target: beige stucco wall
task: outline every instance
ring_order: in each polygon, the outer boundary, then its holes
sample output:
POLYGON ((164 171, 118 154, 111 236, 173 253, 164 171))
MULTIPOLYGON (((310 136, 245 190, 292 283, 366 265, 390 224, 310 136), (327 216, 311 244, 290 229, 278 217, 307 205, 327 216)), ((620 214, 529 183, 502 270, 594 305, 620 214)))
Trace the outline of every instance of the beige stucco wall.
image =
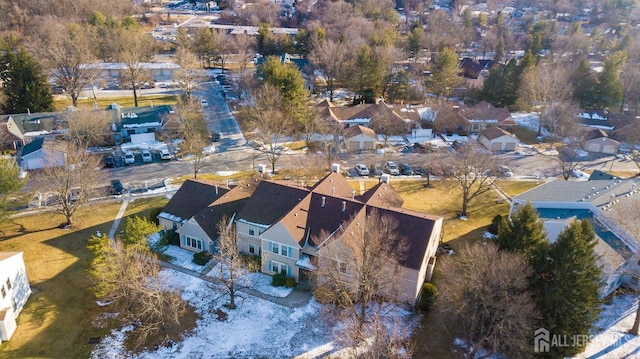
POLYGON ((194 219, 191 219, 176 231, 180 234, 180 247, 187 250, 194 252, 200 252, 197 248, 190 247, 183 244, 183 236, 185 235, 197 239, 204 241, 204 246, 203 250, 210 252, 211 250, 212 239, 207 235, 194 219))
POLYGON ((262 234, 262 269, 263 273, 274 274, 273 272, 269 271, 269 262, 270 260, 279 262, 291 266, 291 276, 295 278, 297 283, 299 276, 299 268, 296 266, 296 262, 299 258, 301 249, 297 242, 286 229, 283 224, 277 223, 262 234), (269 249, 268 241, 289 246, 292 247, 292 257, 285 256, 271 252, 269 249))

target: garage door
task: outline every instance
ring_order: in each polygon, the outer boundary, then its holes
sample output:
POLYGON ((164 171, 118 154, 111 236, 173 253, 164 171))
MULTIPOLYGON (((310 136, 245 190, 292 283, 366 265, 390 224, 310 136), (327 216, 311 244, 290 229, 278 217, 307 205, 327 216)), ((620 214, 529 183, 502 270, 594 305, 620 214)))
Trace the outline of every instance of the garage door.
POLYGON ((508 142, 507 144, 506 142, 505 149, 507 151, 514 151, 516 147, 516 143, 514 142, 508 142))
POLYGON ((352 142, 348 142, 348 150, 353 151, 359 150, 359 142, 355 141, 350 141, 352 142))
POLYGON ((374 142, 372 141, 365 141, 364 144, 364 149, 370 150, 374 149, 374 142))
POLYGON ((493 142, 491 146, 491 151, 501 151, 502 149, 502 143, 500 142, 493 142))

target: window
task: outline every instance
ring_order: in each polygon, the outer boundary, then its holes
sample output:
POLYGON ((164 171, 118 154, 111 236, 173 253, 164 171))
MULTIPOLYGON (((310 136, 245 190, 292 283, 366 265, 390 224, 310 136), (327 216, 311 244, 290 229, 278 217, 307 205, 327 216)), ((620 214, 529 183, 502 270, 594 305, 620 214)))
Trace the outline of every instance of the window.
POLYGON ((249 235, 255 236, 253 235, 255 235, 255 231, 254 227, 250 226, 249 227, 249 235))
POLYGON ((255 246, 253 244, 249 244, 249 253, 254 254, 255 254, 255 246))
POLYGON ((9 277, 6 282, 8 290, 9 288, 9 291, 12 287, 11 282, 9 277))
POLYGON ((253 226, 250 225, 248 230, 250 235, 254 236, 257 235, 261 235, 265 230, 264 228, 253 226))
POLYGON ((203 241, 193 238, 189 237, 185 235, 184 238, 183 244, 186 246, 201 250, 203 249, 203 241))
POLYGON ((273 242, 269 242, 269 248, 270 252, 281 255, 287 257, 293 257, 293 247, 288 246, 273 242))
POLYGON ((272 243, 272 252, 278 254, 279 252, 279 244, 275 243, 272 243))
POLYGON ((291 274, 291 267, 283 263, 278 262, 274 261, 269 261, 269 270, 275 273, 282 273, 288 276, 292 275, 291 274))

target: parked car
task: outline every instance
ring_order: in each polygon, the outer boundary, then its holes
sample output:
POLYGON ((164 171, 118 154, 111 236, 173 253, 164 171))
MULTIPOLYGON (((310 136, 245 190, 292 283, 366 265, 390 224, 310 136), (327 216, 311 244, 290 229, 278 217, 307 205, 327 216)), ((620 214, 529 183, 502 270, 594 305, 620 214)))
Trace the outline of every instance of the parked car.
POLYGON ((379 177, 384 173, 381 165, 372 164, 369 169, 370 176, 371 175, 372 175, 376 177, 379 177))
POLYGON ((147 163, 152 162, 152 157, 151 153, 147 150, 143 150, 145 151, 142 151, 142 158, 143 162, 147 163))
POLYGON ((163 160, 171 160, 172 157, 170 151, 167 149, 165 148, 160 150, 160 158, 163 160))
POLYGON ((204 99, 203 98, 200 102, 201 106, 204 107, 208 107, 208 101, 204 99))
POLYGON ((401 163, 399 166, 399 171, 401 175, 413 175, 413 172, 409 164, 405 163, 401 163))
POLYGON ((135 162, 135 157, 133 153, 131 152, 125 152, 124 156, 124 160, 125 164, 134 164, 135 162))
POLYGON ((400 174, 399 170, 396 164, 392 161, 387 161, 384 166, 384 169, 387 173, 395 176, 400 174))
POLYGON ((509 167, 502 165, 498 165, 496 170, 498 176, 507 177, 512 177, 513 175, 513 174, 509 168, 509 167))
POLYGON ((356 172, 361 176, 369 176, 369 171, 367 167, 363 164, 356 164, 355 167, 356 172))
POLYGON ((111 194, 114 195, 122 195, 124 192, 124 188, 120 180, 116 179, 115 179, 111 181, 111 194))
POLYGON ((104 158, 104 167, 107 168, 114 168, 115 166, 115 160, 113 156, 108 156, 104 158))
POLYGON ((219 142, 221 139, 221 134, 217 132, 213 132, 211 135, 211 141, 214 142, 219 142))

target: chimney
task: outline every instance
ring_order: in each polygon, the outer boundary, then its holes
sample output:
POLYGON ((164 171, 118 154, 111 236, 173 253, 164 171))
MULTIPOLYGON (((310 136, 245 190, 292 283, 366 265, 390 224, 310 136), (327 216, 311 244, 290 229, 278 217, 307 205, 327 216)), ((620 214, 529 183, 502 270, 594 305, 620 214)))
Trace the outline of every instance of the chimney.
POLYGON ((352 200, 355 199, 356 190, 352 190, 352 200))
POLYGON ((218 195, 218 187, 219 186, 215 185, 215 194, 218 195))
POLYGON ((340 164, 338 163, 332 163, 331 168, 332 172, 339 173, 340 171, 340 164))
POLYGON ((324 208, 326 203, 326 197, 324 196, 322 196, 321 201, 322 199, 321 206, 322 207, 324 208))
POLYGON ((385 183, 387 183, 388 184, 390 180, 390 175, 385 173, 386 174, 382 174, 380 178, 380 182, 385 183))
POLYGON ((345 212, 346 208, 346 201, 342 201, 342 212, 345 212))
POLYGON ((335 187, 332 187, 331 190, 331 195, 334 196, 335 196, 335 187))

